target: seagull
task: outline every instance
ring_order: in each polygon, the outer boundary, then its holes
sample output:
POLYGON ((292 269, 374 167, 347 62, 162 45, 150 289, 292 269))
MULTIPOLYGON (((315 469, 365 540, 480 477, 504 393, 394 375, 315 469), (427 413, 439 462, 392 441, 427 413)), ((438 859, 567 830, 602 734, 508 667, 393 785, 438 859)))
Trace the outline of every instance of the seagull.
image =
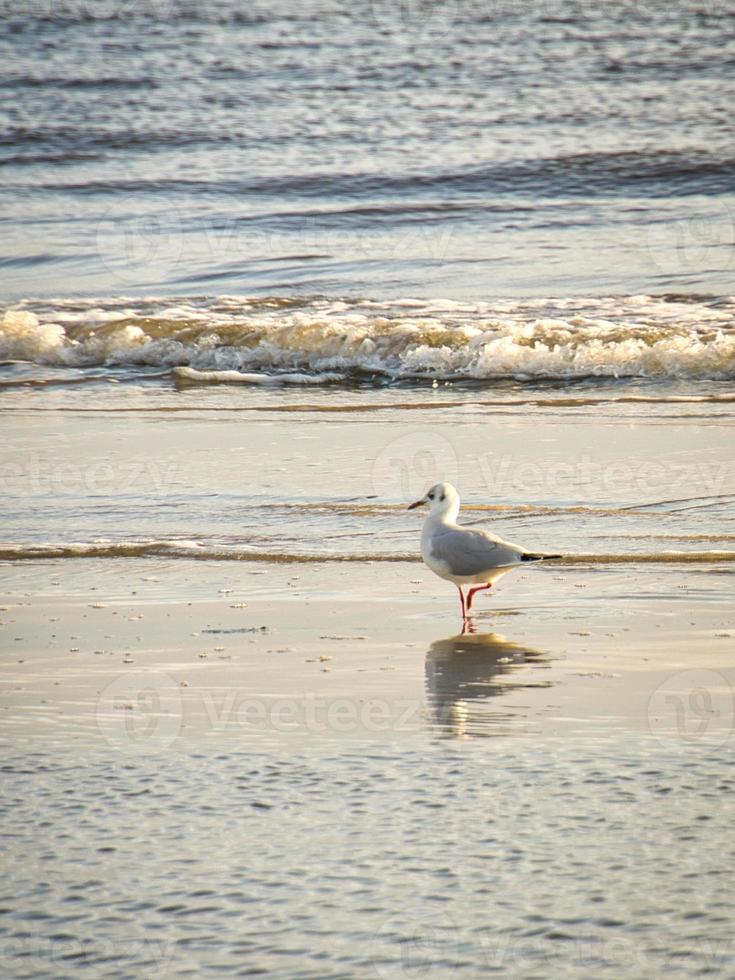
POLYGON ((421 551, 424 562, 438 576, 456 584, 460 595, 463 620, 467 620, 476 593, 489 588, 502 576, 523 563, 563 557, 559 555, 545 555, 532 553, 489 532, 459 526, 456 522, 460 507, 460 498, 456 489, 449 483, 440 483, 435 485, 420 499, 409 505, 409 510, 428 504, 429 512, 424 522, 421 539, 421 551), (465 584, 475 586, 469 589, 466 600, 462 588, 465 584))

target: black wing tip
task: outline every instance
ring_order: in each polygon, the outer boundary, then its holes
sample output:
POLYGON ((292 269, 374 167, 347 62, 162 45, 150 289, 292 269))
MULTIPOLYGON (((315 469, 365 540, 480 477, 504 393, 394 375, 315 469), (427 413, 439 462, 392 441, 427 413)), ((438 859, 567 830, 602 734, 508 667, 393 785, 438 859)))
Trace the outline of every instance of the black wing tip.
POLYGON ((562 558, 563 556, 558 554, 554 555, 525 553, 521 555, 521 561, 538 561, 556 559, 562 558))

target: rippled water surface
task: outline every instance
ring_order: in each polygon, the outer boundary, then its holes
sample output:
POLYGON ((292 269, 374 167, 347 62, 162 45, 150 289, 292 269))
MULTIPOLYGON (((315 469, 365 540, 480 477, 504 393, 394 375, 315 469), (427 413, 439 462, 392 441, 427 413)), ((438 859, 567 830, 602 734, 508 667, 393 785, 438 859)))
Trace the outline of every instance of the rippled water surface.
POLYGON ((523 976, 729 976, 734 966, 729 867, 733 859, 729 812, 722 802, 733 790, 730 752, 699 745, 694 751, 643 743, 507 744, 472 752, 427 745, 422 751, 380 749, 290 758, 236 751, 131 761, 11 752, 3 767, 8 868, 1 897, 2 949, 13 976, 185 976, 209 973, 290 977, 523 976))
POLYGON ((4 296, 243 292, 450 296, 455 298, 676 290, 729 293, 733 266, 732 3, 677 1, 602 5, 561 0, 526 4, 475 0, 362 0, 349 4, 326 0, 194 4, 188 0, 25 0, 0 5, 0 83, 3 93, 3 231, 1 248, 4 296))

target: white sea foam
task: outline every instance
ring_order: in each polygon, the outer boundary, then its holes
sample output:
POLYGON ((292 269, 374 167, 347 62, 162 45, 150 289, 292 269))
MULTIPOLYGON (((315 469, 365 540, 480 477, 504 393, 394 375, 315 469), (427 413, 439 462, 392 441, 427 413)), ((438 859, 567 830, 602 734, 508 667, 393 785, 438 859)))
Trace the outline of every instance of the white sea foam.
POLYGON ((230 370, 216 371, 201 371, 186 367, 175 367, 172 372, 177 379, 196 383, 223 384, 280 385, 307 385, 331 383, 344 380, 344 374, 326 373, 310 375, 301 373, 268 374, 230 370))
POLYGON ((41 361, 52 360, 52 355, 64 348, 68 341, 64 329, 61 325, 49 322, 41 323, 33 313, 23 310, 10 310, 5 313, 0 329, 0 355, 6 358, 15 358, 33 361, 41 361))
POLYGON ((284 299, 228 296, 199 302, 160 300, 101 300, 28 305, 7 311, 0 325, 0 357, 59 366, 150 366, 178 370, 179 378, 199 383, 306 384, 334 382, 351 373, 392 378, 534 378, 631 377, 723 380, 735 377, 735 301, 645 297, 505 301, 471 304, 442 301, 419 301, 354 303, 284 299))

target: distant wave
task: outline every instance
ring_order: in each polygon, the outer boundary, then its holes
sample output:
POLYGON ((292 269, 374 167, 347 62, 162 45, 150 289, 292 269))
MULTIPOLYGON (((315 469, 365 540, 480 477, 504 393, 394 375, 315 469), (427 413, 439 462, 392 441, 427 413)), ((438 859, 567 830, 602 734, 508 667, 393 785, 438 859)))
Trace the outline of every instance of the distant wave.
POLYGON ((718 300, 645 297, 540 300, 468 304, 446 301, 344 301, 230 297, 201 300, 109 300, 59 301, 49 306, 28 304, 7 311, 0 323, 0 358, 59 367, 159 368, 188 384, 332 384, 344 381, 440 380, 632 378, 725 380, 735 378, 735 298, 718 300))
POLYGON ((702 150, 690 151, 663 149, 654 154, 645 149, 641 150, 566 154, 555 156, 512 161, 448 171, 441 167, 422 173, 393 175, 363 173, 332 175, 327 173, 292 176, 242 183, 231 189, 241 193, 245 191, 281 198, 289 194, 322 199, 326 193, 331 197, 356 199, 442 191, 444 208, 452 202, 445 199, 447 192, 461 196, 494 193, 537 193, 542 199, 556 196, 573 197, 599 193, 664 195, 692 193, 714 193, 732 191, 734 158, 702 150))
MULTIPOLYGON (((316 217, 323 221, 368 214, 383 214, 399 221, 406 214, 519 210, 541 214, 545 199, 586 197, 595 194, 664 196, 732 192, 735 157, 718 151, 662 149, 653 154, 646 148, 638 150, 567 154, 510 161, 451 170, 438 166, 424 171, 389 174, 357 171, 350 173, 321 172, 262 176, 210 177, 123 177, 100 179, 62 179, 52 171, 41 184, 46 190, 71 191, 87 194, 148 192, 195 192, 226 195, 252 195, 281 202, 281 210, 269 215, 270 219, 316 217), (283 201, 329 201, 332 207, 312 211, 283 209, 283 201), (506 201, 503 195, 522 195, 522 202, 506 201), (334 202, 370 202, 345 206, 334 202), (534 205, 529 205, 528 195, 535 195, 534 205), (498 195, 488 202, 488 194, 498 195)), ((136 131, 92 128, 85 124, 68 150, 77 157, 112 150, 171 148, 197 143, 228 144, 228 136, 160 129, 136 131)), ((69 132, 53 125, 41 129, 11 128, 0 145, 40 147, 47 153, 69 145, 69 132)), ((150 84, 150 79, 92 79, 82 78, 64 83, 64 88, 127 88, 150 84)), ((13 164, 33 163, 45 158, 36 153, 12 157, 13 164)), ((54 89, 60 84, 56 78, 48 78, 47 85, 54 89)), ((31 78, 22 84, 38 86, 44 83, 31 78)))

